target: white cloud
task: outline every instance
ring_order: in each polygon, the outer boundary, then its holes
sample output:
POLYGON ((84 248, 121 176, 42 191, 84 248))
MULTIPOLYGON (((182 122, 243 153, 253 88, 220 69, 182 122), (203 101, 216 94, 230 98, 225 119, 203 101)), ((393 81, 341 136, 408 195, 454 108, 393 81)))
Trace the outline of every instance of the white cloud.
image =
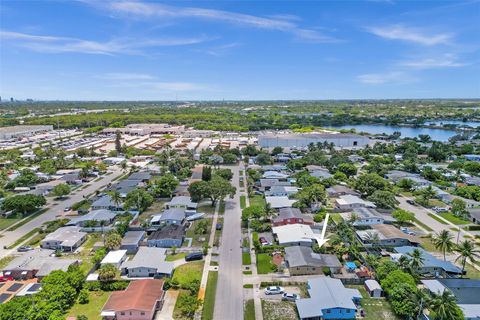
POLYGON ((202 36, 194 38, 166 38, 146 39, 118 38, 103 42, 87 40, 69 37, 63 37, 28 34, 24 33, 0 30, 0 39, 10 41, 14 44, 23 47, 39 52, 46 53, 61 53, 72 52, 90 54, 112 55, 117 54, 139 54, 141 49, 152 47, 173 46, 191 45, 201 43, 210 40, 208 37, 202 36))
POLYGON ((399 40, 416 43, 422 45, 429 46, 443 44, 448 44, 453 36, 447 33, 429 34, 417 29, 407 27, 398 24, 396 25, 385 26, 379 27, 372 27, 366 28, 369 32, 380 37, 391 40, 399 40))
POLYGON ((368 84, 374 85, 385 84, 394 84, 407 83, 416 81, 417 80, 405 72, 397 71, 382 73, 374 73, 364 74, 357 76, 357 80, 363 83, 368 84))
POLYGON ((156 18, 195 18, 222 22, 261 29, 285 32, 293 34, 297 37, 305 40, 317 42, 333 42, 337 40, 321 33, 315 30, 303 28, 294 22, 293 16, 268 17, 262 17, 246 14, 220 10, 191 7, 179 7, 171 6, 155 3, 147 3, 139 1, 117 1, 99 2, 83 1, 91 5, 104 8, 114 13, 127 15, 127 17, 156 18))
POLYGON ((457 56, 450 54, 445 54, 439 57, 427 58, 423 58, 419 59, 404 61, 399 64, 406 67, 418 69, 424 69, 443 68, 462 67, 466 65, 465 63, 459 62, 457 56))

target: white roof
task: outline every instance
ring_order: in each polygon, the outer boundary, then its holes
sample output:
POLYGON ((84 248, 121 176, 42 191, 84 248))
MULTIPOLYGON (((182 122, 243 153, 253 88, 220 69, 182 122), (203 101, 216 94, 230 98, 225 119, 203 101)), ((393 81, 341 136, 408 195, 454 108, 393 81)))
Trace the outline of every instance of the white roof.
POLYGON ((380 285, 376 280, 370 279, 365 281, 365 284, 370 291, 377 290, 382 290, 381 286, 380 285))
POLYGON ((368 201, 366 201, 357 196, 348 194, 347 195, 343 195, 339 197, 336 201, 339 205, 347 205, 358 204, 362 204, 367 207, 371 207, 374 208, 376 207, 372 202, 368 201))
POLYGON ((297 201, 289 199, 287 196, 266 196, 265 198, 266 202, 270 204, 270 206, 274 209, 285 208, 292 207, 292 205, 297 201))
POLYGON ((280 245, 295 242, 310 242, 317 237, 313 232, 310 226, 301 224, 290 224, 288 225, 280 226, 272 228, 272 232, 277 235, 278 240, 280 245))
POLYGON ((104 258, 101 262, 101 264, 106 264, 110 263, 112 264, 116 264, 120 263, 127 253, 127 250, 113 250, 115 251, 110 251, 104 258))

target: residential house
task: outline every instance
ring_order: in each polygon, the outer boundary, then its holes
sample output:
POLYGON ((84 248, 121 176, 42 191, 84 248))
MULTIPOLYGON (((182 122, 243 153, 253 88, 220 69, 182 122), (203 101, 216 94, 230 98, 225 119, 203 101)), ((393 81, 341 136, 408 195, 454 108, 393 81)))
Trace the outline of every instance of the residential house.
POLYGON ((390 215, 381 213, 375 209, 371 208, 363 207, 358 208, 354 208, 352 212, 347 212, 341 213, 342 217, 346 220, 351 219, 352 215, 355 216, 355 220, 353 223, 354 226, 369 226, 377 224, 385 224, 383 223, 391 224, 397 220, 390 215))
POLYGON ((463 155, 466 160, 471 161, 478 161, 476 162, 480 161, 480 155, 476 154, 466 154, 464 155, 463 155))
POLYGON ((347 195, 360 196, 360 193, 346 186, 336 184, 338 185, 334 185, 326 189, 327 192, 329 197, 337 197, 347 195))
POLYGON ((149 172, 143 171, 139 171, 141 172, 135 172, 130 175, 126 180, 139 181, 146 183, 152 178, 152 174, 149 172))
POLYGON ((104 257, 100 263, 102 265, 111 264, 118 268, 122 265, 122 264, 127 258, 127 250, 113 250, 108 252, 106 256, 104 257))
POLYGON ((468 210, 470 218, 470 219, 473 223, 480 224, 480 208, 469 208, 468 210))
POLYGON ((302 224, 289 224, 281 226, 273 227, 272 232, 276 237, 280 246, 307 246, 311 247, 313 243, 313 240, 317 238, 318 236, 314 234, 310 226, 302 224))
POLYGON ((11 277, 17 280, 27 280, 36 277, 41 278, 51 273, 52 271, 59 270, 67 271, 70 265, 78 264, 80 260, 74 259, 59 258, 54 256, 55 250, 36 248, 36 249, 26 252, 21 255, 17 256, 2 269, 2 272, 5 277, 11 277))
POLYGON ((458 199, 462 200, 465 204, 467 209, 471 208, 478 207, 480 206, 480 202, 474 200, 468 199, 448 193, 444 192, 446 193, 439 194, 441 193, 437 193, 437 196, 439 199, 447 204, 451 204, 454 199, 458 199))
POLYGON ((40 244, 41 248, 47 249, 58 250, 69 252, 75 251, 85 241, 87 237, 87 233, 81 231, 81 227, 72 226, 67 227, 62 227, 49 234, 47 234, 40 244))
POLYGON ((328 179, 333 177, 333 175, 326 169, 318 169, 320 170, 311 171, 310 174, 312 176, 321 179, 328 179))
POLYGON ((165 207, 168 209, 173 208, 181 208, 185 210, 196 210, 199 204, 190 200, 192 199, 188 196, 174 196, 170 202, 165 203, 165 207))
POLYGON ((164 281, 159 279, 144 279, 142 280, 132 281, 124 291, 113 291, 101 311, 101 317, 105 320, 152 320, 154 317, 156 312, 162 309, 164 297, 164 293, 163 289, 164 281))
POLYGON ((282 172, 272 171, 265 171, 262 176, 262 178, 267 179, 271 179, 286 180, 289 176, 289 175, 282 172))
POLYGON ((356 232, 357 236, 362 243, 367 247, 393 247, 412 246, 416 246, 419 244, 419 240, 415 236, 409 235, 403 232, 397 228, 392 225, 384 224, 378 224, 372 225, 372 229, 366 230, 357 230, 356 232))
MULTIPOLYGON (((420 280, 423 284, 430 292, 441 295, 444 290, 448 290, 454 295, 457 304, 462 311, 465 320, 476 320, 480 319, 480 280, 474 279, 437 279, 435 280, 420 280)), ((425 319, 429 320, 428 316, 425 316, 425 319)))
POLYGON ((336 256, 331 254, 319 254, 313 252, 312 248, 304 246, 290 246, 285 248, 285 256, 286 266, 289 270, 290 276, 305 275, 315 275, 313 274, 323 275, 323 269, 328 268, 331 273, 338 273, 341 271, 342 265, 336 256))
POLYGON ((362 297, 359 291, 356 289, 345 288, 341 280, 328 277, 320 277, 308 280, 307 289, 310 297, 297 300, 296 304, 299 316, 301 320, 324 319, 356 319, 357 305, 362 297))
POLYGON ((98 210, 103 209, 113 211, 119 211, 123 210, 122 208, 122 204, 120 203, 115 203, 112 199, 110 195, 106 194, 102 195, 96 200, 92 203, 91 208, 93 210, 98 210))
POLYGON ((417 270, 420 275, 425 276, 436 277, 434 278, 443 277, 453 277, 462 275, 462 270, 451 262, 440 259, 434 256, 430 253, 421 248, 418 248, 410 246, 403 246, 401 247, 394 248, 394 252, 398 255, 393 254, 392 257, 393 260, 398 260, 400 256, 404 256, 408 259, 410 259, 410 254, 416 249, 420 250, 423 261, 421 268, 417 270))
POLYGON ((358 208, 376 208, 375 204, 369 201, 364 200, 357 196, 348 194, 344 195, 337 198, 334 203, 336 212, 337 211, 349 211, 358 208))
POLYGON ((130 278, 141 278, 152 277, 156 278, 165 277, 171 277, 174 269, 174 263, 165 261, 166 257, 166 249, 154 247, 140 247, 138 251, 133 258, 125 262, 121 265, 122 273, 123 274, 130 278))
POLYGON ((299 191, 299 188, 298 188, 294 186, 272 186, 269 191, 266 191, 265 194, 267 196, 291 196, 295 194, 299 191))
POLYGON ((285 165, 264 165, 260 168, 264 171, 276 171, 280 172, 283 171, 288 170, 287 166, 285 165))
POLYGON ((300 224, 313 225, 314 223, 313 219, 308 215, 301 213, 300 209, 290 207, 292 208, 280 208, 278 216, 273 218, 273 226, 280 226, 290 224, 300 224))
POLYGON ((183 243, 185 232, 184 227, 179 225, 168 225, 163 227, 149 235, 148 240, 147 238, 147 243, 149 247, 163 247, 161 248, 181 247, 183 243))
POLYGON ((74 185, 80 184, 83 182, 81 176, 81 170, 76 170, 78 171, 71 172, 64 175, 59 179, 63 181, 63 182, 74 185))
POLYGON ((181 225, 184 221, 186 217, 185 209, 184 208, 176 207, 172 207, 170 208, 165 210, 160 214, 153 215, 150 222, 152 226, 158 226, 174 224, 175 225, 181 225))
POLYGON ((291 182, 287 181, 279 181, 279 179, 275 179, 269 178, 271 179, 260 179, 258 189, 261 191, 267 191, 271 189, 272 187, 277 186, 291 186, 291 182))
POLYGON ((127 231, 122 239, 120 249, 123 250, 127 250, 127 254, 131 254, 137 252, 139 248, 140 244, 140 243, 145 237, 145 231, 127 231))
POLYGON ((144 183, 139 180, 130 180, 126 179, 118 182, 110 186, 107 190, 110 191, 114 192, 118 192, 122 198, 126 198, 127 194, 131 192, 144 185, 144 183))
POLYGON ((96 223, 97 226, 104 225, 110 225, 114 220, 116 216, 115 212, 105 209, 101 209, 97 210, 94 210, 84 215, 79 216, 71 219, 66 225, 69 226, 75 226, 84 227, 89 224, 96 223))
POLYGON ((265 199, 266 203, 270 204, 271 208, 275 209, 288 208, 292 207, 292 205, 297 201, 284 196, 266 196, 265 199))

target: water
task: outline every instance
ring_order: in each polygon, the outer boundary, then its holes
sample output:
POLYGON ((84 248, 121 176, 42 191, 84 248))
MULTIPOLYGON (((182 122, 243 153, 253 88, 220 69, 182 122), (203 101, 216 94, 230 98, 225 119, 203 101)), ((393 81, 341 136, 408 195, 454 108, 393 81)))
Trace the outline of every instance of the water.
POLYGON ((401 133, 401 138, 409 137, 410 138, 418 137, 418 135, 422 134, 426 134, 430 136, 433 140, 446 142, 451 137, 459 133, 453 130, 431 128, 411 127, 406 127, 387 125, 376 125, 364 124, 362 125, 352 125, 332 126, 329 128, 336 129, 354 129, 358 132, 366 132, 372 134, 380 134, 384 133, 390 135, 397 131, 401 133))
POLYGON ((430 124, 439 126, 447 124, 452 124, 460 126, 469 126, 473 128, 476 128, 480 126, 480 122, 474 121, 468 121, 464 122, 460 120, 437 120, 435 121, 427 121, 426 124, 430 124))

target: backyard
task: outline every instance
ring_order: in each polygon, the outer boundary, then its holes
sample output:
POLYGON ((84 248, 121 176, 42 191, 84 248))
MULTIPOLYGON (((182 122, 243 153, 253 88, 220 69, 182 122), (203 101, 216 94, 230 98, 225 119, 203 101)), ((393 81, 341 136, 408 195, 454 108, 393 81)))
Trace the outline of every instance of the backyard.
POLYGON ((395 320, 400 319, 392 312, 390 305, 387 300, 383 299, 384 298, 378 299, 370 298, 367 293, 365 289, 362 285, 346 285, 346 287, 357 289, 359 290, 362 296, 361 305, 365 312, 365 317, 362 319, 369 320, 386 319, 395 320))
POLYGON ((275 266, 272 262, 272 260, 269 254, 265 253, 258 253, 256 259, 257 257, 257 266, 258 274, 267 274, 272 272, 275 271, 275 266))
POLYGON ((80 315, 84 315, 90 320, 99 320, 103 318, 100 315, 101 310, 108 298, 111 292, 97 291, 89 291, 89 302, 85 304, 81 304, 77 301, 73 306, 68 313, 69 317, 70 316, 76 317, 80 315))
POLYGON ((263 316, 264 320, 293 320, 298 319, 297 311, 296 308, 295 303, 278 300, 279 301, 267 300, 262 300, 262 304, 263 316))

